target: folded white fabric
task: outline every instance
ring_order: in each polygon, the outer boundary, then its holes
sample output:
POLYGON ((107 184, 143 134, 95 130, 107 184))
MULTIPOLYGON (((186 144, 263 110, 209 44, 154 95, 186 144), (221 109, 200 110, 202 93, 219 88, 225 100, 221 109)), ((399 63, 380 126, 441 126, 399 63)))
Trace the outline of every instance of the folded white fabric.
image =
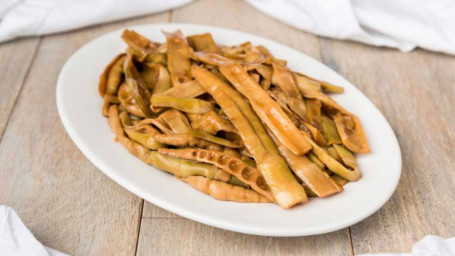
POLYGON ((67 255, 57 251, 46 247, 36 240, 32 234, 24 224, 14 210, 7 206, 2 205, 0 208, 0 255, 11 256, 63 256, 67 255))
POLYGON ((164 1, 158 0, 0 0, 0 42, 23 36, 39 35, 55 33, 116 20, 158 12, 177 7, 192 1, 190 0, 168 0, 164 1))
POLYGON ((409 51, 417 47, 450 54, 455 54, 455 1, 451 0, 328 0, 322 1, 318 0, 245 0, 258 9, 292 26, 318 35, 340 39, 347 39, 377 46, 385 46, 397 48, 403 51, 409 51))
MULTIPOLYGON (((245 0, 252 5, 279 20, 303 30, 319 35, 340 39, 348 39, 378 46, 385 46, 397 48, 403 51, 409 51, 418 46, 429 50, 455 54, 455 1, 449 0, 326 0, 245 0)), ((167 10, 187 3, 191 0, 88 0, 1 0, 0 9, 0 42, 23 36, 50 34, 115 20, 167 10)))
POLYGON ((455 256, 455 237, 448 239, 443 239, 437 236, 432 235, 428 235, 421 240, 413 245, 412 249, 412 253, 394 254, 395 253, 389 254, 363 254, 358 256, 455 256))

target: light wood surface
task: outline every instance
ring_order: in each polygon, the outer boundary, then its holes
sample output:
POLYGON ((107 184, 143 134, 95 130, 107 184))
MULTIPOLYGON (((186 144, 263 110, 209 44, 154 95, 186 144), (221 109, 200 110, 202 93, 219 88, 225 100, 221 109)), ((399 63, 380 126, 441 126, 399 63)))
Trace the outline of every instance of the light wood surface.
POLYGON ((242 1, 201 0, 172 11, 49 36, 16 40, 0 46, 0 203, 12 206, 39 240, 48 246, 72 255, 350 255, 379 252, 409 252, 413 243, 430 234, 447 237, 455 235, 455 202, 453 195, 455 184, 455 77, 455 57, 419 50, 409 53, 402 53, 396 50, 366 46, 358 43, 321 38, 295 29, 266 16, 242 1), (402 150, 403 170, 398 189, 387 204, 371 217, 349 228, 328 234, 308 237, 288 238, 275 238, 245 235, 214 228, 182 218, 146 202, 125 190, 100 172, 82 155, 68 137, 59 120, 55 104, 55 86, 60 69, 72 53, 93 38, 111 30, 132 25, 168 21, 206 24, 236 29, 272 39, 299 50, 325 63, 359 87, 385 115, 397 135, 402 150))
MULTIPOLYGON (((0 144, 0 203, 13 207, 38 240, 47 246, 72 255, 135 255, 143 205, 143 200, 128 192, 101 173, 81 154, 66 133, 58 117, 55 99, 55 92, 57 77, 64 63, 78 48, 99 35, 118 28, 139 23, 160 22, 168 22, 169 13, 84 29, 42 38, 34 59, 22 85, 22 89, 14 108, 0 144)), ((32 47, 26 44, 22 47, 32 47)))
POLYGON ((8 121, 14 105, 19 94, 22 85, 26 76, 40 40, 39 38, 31 38, 5 43, 0 46, 0 114, 0 138, 1 140, 5 128, 8 121))
POLYGON ((351 248, 349 243, 345 242, 348 235, 347 229, 343 231, 334 232, 329 234, 308 237, 280 238, 246 235, 223 230, 197 223, 188 219, 176 218, 143 218, 142 220, 137 255, 215 255, 219 256, 232 255, 270 256, 281 255, 351 255, 351 248))

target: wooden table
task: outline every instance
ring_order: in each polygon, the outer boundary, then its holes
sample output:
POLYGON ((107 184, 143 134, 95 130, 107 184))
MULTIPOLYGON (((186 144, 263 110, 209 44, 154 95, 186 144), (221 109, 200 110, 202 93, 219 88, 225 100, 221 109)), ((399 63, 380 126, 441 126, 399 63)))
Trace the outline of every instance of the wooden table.
POLYGON ((413 243, 430 233, 446 237, 455 235, 455 78, 455 57, 419 50, 406 54, 392 49, 371 47, 361 44, 318 37, 287 26, 259 12, 242 1, 201 0, 184 7, 167 12, 78 30, 61 34, 17 40, 0 45, 0 203, 12 206, 35 235, 45 245, 72 255, 312 255, 349 255, 378 252, 409 252, 413 243), (402 150, 403 164, 402 176, 396 192, 385 206, 366 220, 340 231, 318 236, 290 238, 277 238, 246 235, 217 229, 182 218, 159 208, 126 191, 95 168, 79 151, 67 135, 58 117, 55 100, 56 81, 63 64, 80 47, 99 35, 126 26, 157 22, 182 22, 208 24, 240 30, 266 37, 290 46, 320 60, 347 78, 369 97, 387 118, 396 133, 402 150))

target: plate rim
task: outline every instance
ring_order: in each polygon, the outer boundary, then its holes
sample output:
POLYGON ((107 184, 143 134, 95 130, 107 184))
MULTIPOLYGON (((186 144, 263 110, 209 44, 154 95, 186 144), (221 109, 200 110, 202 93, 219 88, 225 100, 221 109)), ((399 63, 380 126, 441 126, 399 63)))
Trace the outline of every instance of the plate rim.
POLYGON ((184 23, 150 23, 119 28, 100 35, 86 43, 71 55, 65 63, 59 74, 56 91, 56 103, 59 116, 64 127, 69 136, 86 158, 98 168, 104 174, 130 192, 159 207, 178 215, 210 226, 241 233, 264 236, 284 237, 307 236, 327 233, 339 230, 360 222, 373 214, 383 207, 395 192, 401 177, 402 167, 402 158, 400 145, 394 132, 390 124, 382 113, 367 96, 352 83, 343 76, 320 61, 315 59, 301 51, 271 39, 246 32, 227 28, 202 24, 184 23), (71 60, 85 49, 96 43, 106 37, 128 28, 133 29, 144 27, 159 27, 161 26, 186 27, 197 27, 205 29, 209 32, 212 30, 222 30, 232 33, 240 34, 244 37, 256 38, 270 42, 288 51, 295 51, 320 64, 335 73, 351 85, 354 91, 367 99, 379 114, 392 133, 392 139, 398 151, 398 162, 396 180, 393 181, 393 189, 388 190, 387 194, 382 201, 360 216, 353 215, 349 220, 334 223, 318 229, 296 229, 292 231, 288 230, 271 230, 268 228, 254 228, 233 223, 227 223, 224 221, 217 221, 215 217, 207 219, 192 211, 185 210, 177 205, 170 204, 156 196, 152 196, 144 191, 140 189, 135 188, 134 184, 110 171, 102 159, 95 157, 93 152, 90 147, 85 144, 80 136, 71 124, 70 119, 64 108, 63 97, 61 91, 63 75, 67 72, 68 67, 71 60))

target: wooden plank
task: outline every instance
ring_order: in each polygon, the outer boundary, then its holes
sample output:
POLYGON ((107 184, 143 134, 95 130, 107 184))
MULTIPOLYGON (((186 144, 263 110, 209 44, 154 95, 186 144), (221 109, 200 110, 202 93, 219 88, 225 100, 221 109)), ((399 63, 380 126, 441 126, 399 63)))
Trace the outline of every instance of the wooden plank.
POLYGON ((25 39, 22 39, 0 44, 0 96, 0 141, 12 110, 20 91, 30 66, 34 57, 35 52, 40 40, 39 38, 29 38, 25 39))
POLYGON ((324 39, 321 43, 322 52, 324 61, 356 85, 371 99, 387 118, 396 133, 402 150, 403 166, 401 179, 397 190, 388 203, 374 215, 351 228, 354 253, 398 252, 409 252, 413 243, 421 239, 428 234, 450 237, 455 229, 455 201, 451 192, 455 186, 455 150, 455 128, 454 124, 455 100, 455 57, 418 50, 410 53, 402 53, 396 50, 378 48, 347 42, 324 39))
POLYGON ((263 256, 298 255, 350 255, 351 248, 348 243, 342 243, 336 242, 345 240, 347 235, 347 229, 340 231, 324 235, 305 237, 285 238, 254 236, 241 234, 211 227, 185 219, 167 218, 144 218, 142 222, 137 254, 141 255, 217 255, 221 256, 228 255, 259 255, 263 256))
POLYGON ((72 255, 134 255, 135 253, 143 201, 113 182, 94 167, 79 151, 67 135, 58 117, 55 100, 55 91, 57 78, 63 65, 73 52, 92 39, 104 33, 121 27, 143 23, 168 21, 169 13, 164 13, 153 16, 84 29, 43 38, 33 65, 22 90, 0 146, 0 203, 12 206, 37 238, 47 246, 72 255))
MULTIPOLYGON (((351 255, 351 248, 348 229, 326 235, 295 238, 275 238, 246 235, 214 228, 185 219, 180 218, 145 201, 138 247, 139 255, 277 255, 311 255, 315 254, 322 255, 351 255)), ((174 11, 172 17, 172 22, 179 22, 198 23, 230 28, 270 38, 295 48, 315 58, 320 59, 319 39, 312 35, 298 31, 271 18, 261 13, 241 0, 229 1, 215 0, 217 1, 201 0, 174 11)))
POLYGON ((150 203, 146 201, 145 200, 142 216, 144 218, 182 218, 182 217, 163 209, 150 203))

